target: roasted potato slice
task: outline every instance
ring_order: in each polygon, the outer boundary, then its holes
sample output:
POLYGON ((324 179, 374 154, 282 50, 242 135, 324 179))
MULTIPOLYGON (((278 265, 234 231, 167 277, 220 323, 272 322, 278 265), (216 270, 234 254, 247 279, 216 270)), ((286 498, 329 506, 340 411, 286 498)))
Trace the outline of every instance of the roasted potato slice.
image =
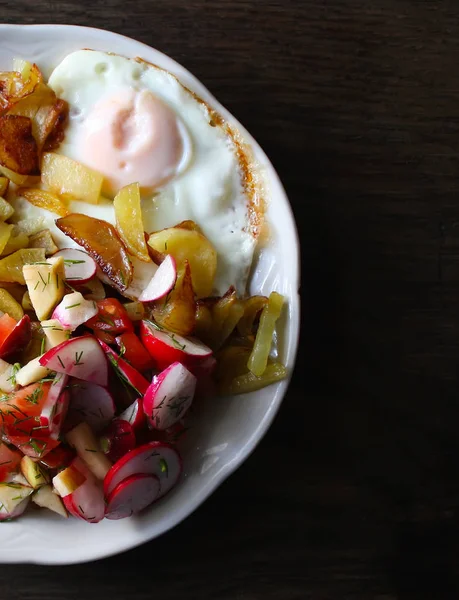
POLYGON ((9 219, 14 213, 14 209, 9 202, 0 197, 0 221, 5 221, 9 219))
POLYGON ((39 175, 39 154, 37 144, 32 132, 32 123, 29 118, 17 115, 7 115, 0 116, 0 164, 10 170, 21 175, 39 175))
POLYGON ((20 230, 17 226, 13 226, 13 228, 11 231, 10 236, 6 244, 1 252, 1 256, 5 256, 9 255, 18 250, 27 248, 29 241, 29 236, 20 230))
POLYGON ((79 200, 94 204, 99 202, 103 180, 103 176, 99 173, 65 156, 49 152, 43 153, 42 166, 42 181, 50 190, 66 199, 73 200, 79 200))
POLYGON ((144 233, 142 218, 139 183, 133 183, 121 189, 116 196, 113 203, 115 212, 117 229, 120 236, 130 253, 142 261, 147 262, 151 261, 147 248, 144 233))
POLYGON ((159 300, 152 304, 152 311, 154 319, 158 324, 175 333, 186 336, 190 334, 195 328, 196 308, 192 283, 190 266, 186 260, 184 265, 179 271, 175 286, 164 300, 159 300))
POLYGON ((41 231, 46 228, 45 221, 45 217, 40 216, 27 219, 23 219, 16 222, 17 231, 25 234, 29 236, 33 235, 41 231))
POLYGON ((20 66, 21 71, 4 72, 0 74, 0 109, 5 110, 11 109, 17 102, 33 93, 42 81, 42 74, 35 64, 32 65, 26 61, 23 61, 20 66))
POLYGON ((14 225, 10 224, 7 224, 3 222, 0 222, 0 254, 3 252, 12 234, 13 228, 14 230, 14 225))
POLYGON ((9 315, 17 321, 21 319, 24 314, 24 311, 22 307, 6 289, 0 288, 0 309, 3 313, 7 313, 9 315))
POLYGON ((49 229, 45 229, 31 236, 29 240, 29 248, 44 248, 46 256, 50 256, 54 254, 59 250, 55 243, 49 229))
POLYGON ((112 225, 105 221, 97 219, 78 213, 74 213, 56 220, 57 227, 81 246, 91 255, 105 275, 109 278, 113 286, 122 293, 131 283, 133 275, 132 265, 124 245, 120 239, 116 230, 112 225))
POLYGON ((43 208, 60 216, 67 216, 70 212, 64 202, 54 193, 36 188, 19 188, 17 191, 17 195, 22 197, 35 206, 41 208, 43 208))
POLYGON ((22 175, 11 170, 5 167, 0 164, 0 174, 8 178, 13 184, 20 186, 30 185, 30 186, 38 184, 40 180, 39 176, 33 176, 22 175))
POLYGON ((45 251, 41 247, 36 249, 21 249, 4 258, 0 259, 0 282, 13 282, 25 285, 25 280, 23 274, 23 265, 28 264, 45 261, 45 251))
POLYGON ((262 312, 254 346, 247 365, 249 370, 257 377, 261 377, 265 371, 271 349, 275 328, 275 324, 281 313, 284 302, 284 297, 276 292, 271 292, 268 303, 262 312))
POLYGON ((287 369, 280 363, 274 362, 267 365, 262 375, 258 377, 251 372, 235 377, 232 381, 224 383, 220 388, 220 393, 234 395, 256 391, 286 378, 287 374, 287 369))
POLYGON ((183 265, 186 259, 190 265, 193 288, 198 298, 203 298, 209 296, 212 292, 217 265, 217 254, 212 245, 206 237, 198 231, 194 229, 186 229, 178 227, 172 227, 157 232, 150 235, 148 242, 150 247, 159 252, 172 255, 175 259, 178 265, 183 265))
POLYGON ((194 221, 190 220, 185 220, 174 226, 177 228, 184 229, 192 231, 197 231, 201 233, 202 233, 201 229, 200 228, 194 221))
POLYGON ((7 193, 9 185, 9 179, 5 177, 0 177, 0 197, 3 197, 7 193))
POLYGON ((211 310, 206 304, 199 300, 196 304, 196 311, 195 326, 194 335, 207 344, 212 340, 212 334, 213 322, 211 310))
POLYGON ((243 306, 244 312, 237 325, 237 329, 240 335, 244 337, 251 336, 254 332, 253 330, 255 321, 257 316, 268 303, 268 298, 264 296, 253 296, 243 300, 243 306))

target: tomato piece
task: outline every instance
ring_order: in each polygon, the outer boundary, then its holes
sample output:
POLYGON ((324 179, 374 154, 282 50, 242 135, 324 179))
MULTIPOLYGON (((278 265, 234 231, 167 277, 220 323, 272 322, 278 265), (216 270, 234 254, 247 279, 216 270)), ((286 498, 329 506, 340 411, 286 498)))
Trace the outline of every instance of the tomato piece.
POLYGON ((17 470, 19 464, 22 458, 22 456, 18 451, 10 449, 6 444, 0 442, 0 483, 6 480, 7 475, 17 470))
POLYGON ((32 384, 10 394, 6 394, 0 397, 0 422, 5 434, 11 441, 11 436, 23 436, 37 438, 44 438, 49 436, 49 429, 40 425, 40 416, 44 404, 46 400, 51 386, 51 382, 41 382, 32 384))
POLYGON ((40 461, 45 467, 51 469, 60 470, 66 468, 73 461, 76 456, 75 450, 61 444, 47 453, 40 461))
POLYGON ((154 365, 154 361, 136 334, 132 332, 128 332, 116 337, 116 342, 124 359, 140 372, 143 372, 152 369, 154 365))
POLYGON ((32 458, 42 459, 50 452, 60 445, 60 441, 49 438, 40 438, 31 436, 21 435, 17 436, 13 435, 8 437, 9 441, 19 449, 24 454, 32 458))
POLYGON ((105 343, 109 345, 114 345, 116 344, 116 340, 114 336, 113 335, 102 330, 94 330, 94 333, 95 337, 99 339, 105 343))
POLYGON ((18 322, 6 313, 0 317, 0 357, 3 358, 20 351, 25 348, 31 339, 31 323, 29 315, 24 315, 18 322))
POLYGON ((85 323, 86 326, 95 331, 99 330, 114 336, 127 332, 133 332, 134 328, 133 324, 129 317, 127 312, 120 302, 116 299, 112 298, 107 298, 97 302, 99 313, 85 323))

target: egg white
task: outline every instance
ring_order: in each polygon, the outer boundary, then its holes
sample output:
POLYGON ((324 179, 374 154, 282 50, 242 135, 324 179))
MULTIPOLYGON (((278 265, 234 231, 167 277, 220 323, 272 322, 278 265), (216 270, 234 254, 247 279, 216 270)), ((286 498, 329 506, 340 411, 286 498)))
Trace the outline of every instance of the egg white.
MULTIPOLYGON (((214 293, 222 294, 233 284, 242 295, 245 290, 256 241, 248 228, 248 199, 243 189, 241 172, 233 142, 221 128, 213 125, 207 106, 200 102, 169 73, 152 65, 97 51, 81 50, 69 55, 55 68, 48 83, 70 106, 70 118, 64 141, 57 151, 91 167, 80 154, 76 141, 82 124, 96 102, 106 94, 127 86, 137 90, 148 90, 157 95, 173 109, 185 134, 187 146, 186 154, 175 177, 153 193, 142 197, 142 208, 145 231, 151 232, 172 226, 186 219, 194 220, 216 249, 218 258, 214 293)), ((15 201, 16 220, 43 214, 57 244, 61 247, 75 245, 70 239, 62 234, 54 224, 55 215, 32 206, 22 198, 15 201)), ((69 209, 115 223, 113 206, 109 200, 102 200, 99 205, 91 205, 80 202, 72 202, 69 209)))

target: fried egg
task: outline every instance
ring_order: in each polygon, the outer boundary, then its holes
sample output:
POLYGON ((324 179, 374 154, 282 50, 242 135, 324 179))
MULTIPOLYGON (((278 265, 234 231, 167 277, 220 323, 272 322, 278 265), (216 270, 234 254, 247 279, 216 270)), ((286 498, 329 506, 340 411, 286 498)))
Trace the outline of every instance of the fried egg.
MULTIPOLYGON (((98 206, 72 202, 69 209, 114 223, 115 217, 111 200, 121 187, 134 182, 139 182, 142 195, 142 212, 145 231, 150 232, 173 226, 184 220, 190 219, 196 222, 217 250, 217 269, 214 293, 222 294, 233 284, 240 293, 244 293, 251 264, 256 240, 250 225, 250 200, 244 180, 244 169, 235 139, 220 122, 215 122, 215 113, 168 72, 145 62, 92 50, 81 50, 68 55, 53 71, 48 83, 58 95, 69 103, 70 113, 64 141, 57 151, 103 174, 105 178, 103 193, 105 197, 98 206)), ((19 199, 15 206, 18 219, 46 213, 19 199)), ((54 216, 49 213, 45 219, 60 247, 74 245, 54 225, 54 216)))

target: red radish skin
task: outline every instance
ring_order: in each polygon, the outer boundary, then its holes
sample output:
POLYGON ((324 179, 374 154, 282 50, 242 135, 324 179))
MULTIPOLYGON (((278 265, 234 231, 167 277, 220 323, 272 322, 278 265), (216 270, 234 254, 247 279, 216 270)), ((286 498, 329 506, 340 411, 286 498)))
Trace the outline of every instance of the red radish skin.
POLYGON ((191 405, 195 393, 197 378, 180 363, 176 362, 168 367, 158 375, 154 377, 152 383, 145 394, 143 401, 144 410, 150 427, 159 430, 164 430, 169 428, 182 418, 191 405))
POLYGON ((86 481, 71 494, 63 498, 64 505, 70 514, 89 523, 98 523, 104 518, 106 508, 104 495, 101 483, 97 481, 92 473, 87 468, 80 459, 76 458, 71 465, 78 470, 86 477, 86 481))
POLYGON ((121 420, 124 420, 130 423, 136 433, 144 427, 146 423, 146 419, 145 414, 143 410, 143 402, 141 399, 137 399, 117 417, 121 420))
POLYGON ((138 337, 134 332, 127 332, 115 338, 116 339, 116 343, 120 349, 120 353, 122 353, 124 359, 136 369, 140 372, 150 371, 153 367, 154 363, 152 358, 138 337))
POLYGON ((62 424, 66 418, 69 402, 69 395, 66 389, 69 379, 67 374, 57 373, 51 386, 46 400, 42 408, 40 419, 40 424, 48 428, 51 437, 58 438, 62 424))
POLYGON ((175 362, 179 362, 190 368, 212 355, 212 350, 197 339, 192 338, 188 338, 169 332, 164 329, 156 329, 150 322, 143 320, 140 325, 140 336, 144 345, 152 357, 158 370, 163 370, 175 362))
POLYGON ((182 471, 182 461, 180 455, 176 449, 172 446, 163 442, 156 441, 152 441, 137 448, 128 453, 116 463, 115 463, 107 474, 104 481, 104 492, 108 498, 118 484, 127 478, 133 475, 146 474, 154 475, 159 478, 161 487, 157 499, 162 497, 177 483, 182 471))
POLYGON ((150 384, 139 372, 115 352, 106 344, 102 340, 98 340, 99 344, 103 351, 107 356, 111 364, 120 378, 127 383, 140 395, 144 395, 150 384))
POLYGON ((107 503, 106 518, 112 520, 117 520, 129 517, 140 512, 155 501, 160 492, 160 482, 157 476, 145 474, 139 474, 130 476, 117 485, 108 498, 107 503))
POLYGON ((32 334, 30 317, 26 314, 16 323, 14 319, 5 313, 0 319, 0 358, 5 358, 24 349, 30 342, 32 334))
POLYGON ((147 286, 139 297, 139 302, 149 302, 161 299, 169 293, 175 285, 177 277, 177 272, 176 261, 171 255, 167 255, 160 265, 147 286))
POLYGON ((40 359, 40 364, 59 373, 63 373, 103 386, 107 386, 108 382, 108 365, 104 352, 95 338, 90 335, 85 336, 76 337, 62 343, 46 352, 40 359))
POLYGON ((106 388, 96 384, 74 378, 72 378, 69 383, 70 401, 68 416, 68 421, 73 427, 84 421, 88 423, 92 430, 96 433, 100 432, 111 422, 115 415, 115 404, 113 398, 110 393, 106 388))
POLYGON ((6 481, 8 475, 13 472, 17 471, 19 464, 23 456, 16 450, 11 449, 4 443, 0 442, 0 482, 6 481))
POLYGON ((65 295, 61 301, 54 310, 52 317, 60 322, 63 328, 73 331, 78 327, 84 324, 98 314, 97 304, 92 300, 86 300, 80 292, 75 291, 75 292, 65 295))
POLYGON ((113 420, 109 426, 102 434, 99 440, 99 447, 113 463, 117 461, 130 451, 134 449, 136 445, 136 437, 132 425, 127 421, 118 418, 113 420))
POLYGON ((64 260, 65 277, 72 285, 83 283, 95 277, 97 265, 92 257, 82 250, 71 248, 64 248, 57 252, 54 257, 62 256, 64 260))

